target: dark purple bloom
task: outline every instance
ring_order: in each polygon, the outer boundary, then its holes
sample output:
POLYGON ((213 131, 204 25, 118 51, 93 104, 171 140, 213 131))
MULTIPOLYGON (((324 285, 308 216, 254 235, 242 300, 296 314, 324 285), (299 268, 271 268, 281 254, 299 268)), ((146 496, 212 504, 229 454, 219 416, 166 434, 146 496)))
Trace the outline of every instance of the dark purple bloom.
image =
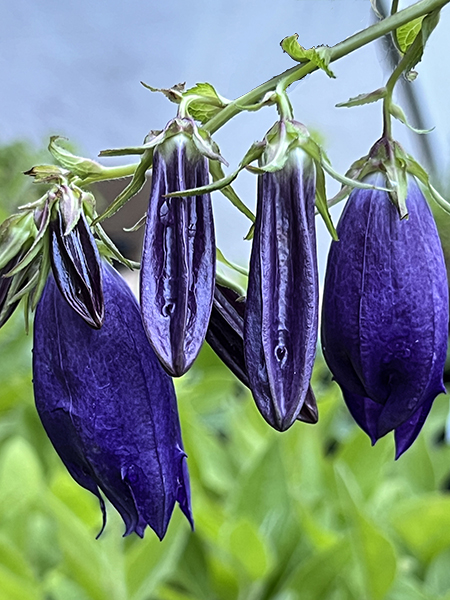
POLYGON ((173 376, 181 376, 189 369, 199 352, 206 335, 213 299, 215 271, 215 237, 210 194, 188 197, 164 198, 165 194, 209 184, 208 161, 197 149, 190 137, 183 133, 178 133, 158 145, 154 152, 152 187, 147 217, 141 269, 141 302, 144 325, 151 344, 166 371, 173 376))
MULTIPOLYGON (((355 189, 350 196, 337 228, 339 242, 333 242, 329 253, 323 301, 322 336, 323 353, 335 379, 342 389, 345 400, 354 418, 374 443, 391 430, 395 431, 396 452, 399 457, 415 440, 437 395, 445 391, 443 384, 443 372, 447 346, 448 324, 448 284, 442 249, 432 214, 414 179, 410 177, 406 202, 409 218, 401 220, 386 191, 355 189)), ((378 186, 386 186, 383 174, 371 176, 370 182, 378 186)))
MULTIPOLYGON (((214 301, 208 330, 205 339, 214 351, 224 363, 245 386, 250 387, 244 356, 244 345, 243 334, 244 326, 245 300, 236 291, 216 283, 214 295, 214 301)), ((318 422, 318 413, 316 401, 311 386, 297 419, 304 422, 313 424, 318 422)))
POLYGON ((300 414, 309 390, 316 349, 318 321, 318 284, 314 217, 315 205, 315 174, 312 162, 301 148, 290 150, 287 161, 282 169, 259 175, 257 211, 251 257, 244 332, 245 358, 251 389, 259 410, 268 423, 282 432, 290 427, 300 414))
POLYGON ((77 313, 92 327, 97 329, 101 327, 104 319, 104 305, 100 262, 100 258, 94 238, 82 210, 77 223, 70 233, 64 234, 65 227, 62 213, 58 211, 55 219, 50 222, 50 252, 52 268, 56 282, 61 293, 72 308, 77 313))
POLYGON ((176 501, 192 525, 189 483, 185 454, 183 448, 173 383, 161 367, 148 341, 143 328, 138 304, 124 281, 114 269, 106 265, 102 268, 105 302, 105 319, 101 330, 94 330, 69 306, 60 293, 51 275, 48 280, 37 308, 34 328, 33 377, 36 405, 47 434, 73 478, 99 498, 105 520, 105 509, 100 489, 121 514, 126 526, 125 535, 135 532, 142 537, 147 524, 163 539, 176 501))

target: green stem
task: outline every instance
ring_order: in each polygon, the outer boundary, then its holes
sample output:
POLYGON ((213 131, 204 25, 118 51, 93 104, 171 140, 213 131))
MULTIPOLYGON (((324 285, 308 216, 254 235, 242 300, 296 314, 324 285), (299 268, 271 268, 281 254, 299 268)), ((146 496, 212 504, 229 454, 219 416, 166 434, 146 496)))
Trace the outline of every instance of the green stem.
MULTIPOLYGON (((332 47, 330 62, 335 61, 345 56, 371 42, 389 33, 413 20, 445 6, 450 0, 421 0, 415 4, 400 11, 357 33, 332 47)), ((306 64, 297 65, 274 77, 232 102, 203 126, 210 134, 215 132, 231 119, 242 111, 242 106, 256 103, 267 93, 275 90, 278 84, 282 81, 285 88, 314 71, 318 69, 311 61, 306 64)))
POLYGON ((133 175, 139 163, 134 163, 136 164, 122 165, 114 167, 103 167, 102 172, 85 178, 77 178, 73 183, 79 187, 83 187, 87 185, 101 181, 106 180, 118 179, 128 177, 133 175))
POLYGON ((391 110, 393 92, 396 84, 403 73, 405 71, 411 68, 411 57, 415 56, 422 43, 421 35, 419 33, 409 48, 390 76, 386 84, 386 95, 383 102, 383 114, 384 128, 383 135, 389 139, 392 139, 391 110))

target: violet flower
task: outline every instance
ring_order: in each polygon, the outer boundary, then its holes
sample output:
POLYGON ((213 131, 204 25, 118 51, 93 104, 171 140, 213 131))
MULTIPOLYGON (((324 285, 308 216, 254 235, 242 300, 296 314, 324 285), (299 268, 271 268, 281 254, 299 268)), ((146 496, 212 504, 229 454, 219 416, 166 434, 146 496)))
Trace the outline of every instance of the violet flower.
MULTIPOLYGON (((182 130, 157 145, 154 152, 152 186, 147 217, 141 269, 141 305, 143 322, 151 344, 166 371, 173 376, 181 376, 189 369, 197 356, 205 338, 213 301, 215 270, 215 242, 213 216, 210 195, 206 194, 190 197, 178 197, 166 198, 165 194, 202 186, 209 183, 208 160, 195 145, 192 136, 182 130)), ((175 122, 182 128, 192 128, 192 121, 179 119, 175 122)))
MULTIPOLYGON (((444 392, 443 373, 447 347, 448 325, 448 284, 442 249, 432 214, 424 197, 414 179, 410 176, 406 201, 409 218, 401 220, 386 191, 357 189, 352 192, 337 227, 339 241, 332 243, 328 259, 323 301, 322 334, 323 353, 353 417, 374 443, 391 430, 395 431, 396 457, 400 456, 416 439, 437 395, 444 392)), ((380 173, 366 180, 379 187, 387 185, 384 176, 380 173)))
POLYGON ((315 170, 311 159, 301 147, 287 150, 287 158, 281 168, 259 175, 257 211, 251 256, 244 331, 245 360, 251 389, 257 405, 262 415, 271 426, 280 431, 288 429, 298 417, 309 393, 317 340, 318 320, 318 284, 314 214, 315 210, 315 170))
MULTIPOLYGON (((250 387, 244 355, 244 342, 243 337, 245 308, 246 302, 236 291, 216 283, 215 287, 213 308, 206 336, 206 340, 213 350, 224 363, 245 386, 250 387)), ((316 400, 311 386, 306 395, 304 403, 296 420, 307 423, 314 424, 318 422, 318 412, 316 400)))
POLYGON ((105 522, 106 518, 105 508, 100 491, 106 496, 122 516, 125 524, 125 535, 135 532, 142 537, 147 524, 163 539, 176 501, 192 525, 189 480, 182 442, 173 383, 161 367, 148 341, 143 328, 138 304, 127 285, 115 270, 105 263, 102 270, 105 305, 105 319, 101 330, 93 330, 65 301, 51 274, 37 308, 34 329, 33 372, 34 391, 37 409, 48 436, 73 478, 99 498, 105 522))
POLYGON ((55 219, 50 221, 50 254, 53 273, 59 290, 73 310, 81 316, 87 324, 96 329, 101 328, 104 318, 104 306, 101 273, 100 258, 94 238, 82 210, 79 211, 79 217, 77 223, 70 232, 66 235, 63 216, 58 209, 55 219))

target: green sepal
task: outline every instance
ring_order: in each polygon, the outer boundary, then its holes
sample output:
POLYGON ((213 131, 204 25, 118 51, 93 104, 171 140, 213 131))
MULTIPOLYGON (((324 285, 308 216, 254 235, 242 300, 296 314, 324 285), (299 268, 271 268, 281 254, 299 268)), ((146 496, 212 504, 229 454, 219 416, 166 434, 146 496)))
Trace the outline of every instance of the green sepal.
POLYGON ((339 108, 341 107, 345 107, 349 108, 368 104, 373 103, 385 98, 386 94, 386 89, 387 88, 383 87, 368 93, 364 93, 359 95, 355 97, 350 98, 348 101, 336 104, 335 106, 339 108))
POLYGON ((316 196, 315 201, 316 207, 324 222, 330 234, 335 242, 339 239, 330 215, 327 202, 325 181, 325 177, 323 169, 320 164, 316 163, 315 165, 316 171, 316 196))
POLYGON ((407 191, 408 186, 406 165, 398 165, 396 161, 391 164, 385 164, 384 167, 387 179, 393 189, 389 193, 391 200, 396 207, 399 213, 400 219, 404 219, 408 217, 408 210, 406 205, 407 191))
POLYGON ((409 128, 409 129, 418 134, 427 134, 434 130, 435 126, 429 129, 419 129, 415 128, 411 125, 410 125, 404 112, 401 107, 397 105, 392 103, 390 106, 390 114, 409 128))
POLYGON ((16 257, 20 250, 29 239, 33 239, 37 232, 32 213, 29 212, 24 214, 14 214, 5 220, 0 226, 0 269, 4 268, 12 258, 16 257))
POLYGON ((31 293, 31 307, 34 312, 42 294, 51 268, 50 255, 50 235, 45 235, 43 241, 40 264, 39 267, 39 276, 34 289, 31 293))
POLYGON ((95 223, 93 228, 99 239, 96 240, 97 245, 101 255, 109 259, 114 259, 131 270, 138 269, 140 268, 140 264, 134 261, 132 261, 124 257, 106 233, 99 223, 95 223))
POLYGON ((327 46, 319 46, 306 49, 298 43, 298 34, 294 34, 283 39, 280 44, 284 52, 285 52, 294 60, 302 63, 311 62, 318 68, 324 71, 329 77, 334 78, 336 77, 328 66, 331 59, 331 49, 327 46))
POLYGON ((75 155, 60 145, 59 140, 66 139, 59 136, 51 136, 48 148, 50 152, 59 163, 73 174, 83 179, 90 176, 102 173, 104 167, 95 161, 75 155))
POLYGON ((67 180, 70 175, 70 171, 64 168, 60 167, 56 165, 36 165, 23 174, 34 178, 34 183, 40 184, 43 183, 62 183, 67 180))
POLYGON ((216 259, 223 264, 243 276, 248 277, 249 271, 248 273, 248 269, 246 269, 228 260, 217 246, 216 248, 216 259))
POLYGON ((34 266, 30 264, 30 268, 28 270, 24 271, 15 278, 14 279, 10 289, 12 292, 15 281, 18 281, 17 290, 14 290, 12 294, 8 294, 8 296, 5 304, 9 307, 10 305, 18 302, 36 286, 39 276, 39 268, 31 268, 34 266), (22 288, 21 285, 25 279, 29 279, 22 288), (29 270, 35 271, 30 275, 28 272, 29 270), (24 276, 18 279, 23 272, 24 276))
POLYGON ((105 219, 110 217, 116 213, 126 202, 140 191, 146 182, 146 171, 151 168, 153 160, 153 147, 144 152, 131 181, 103 213, 94 220, 93 225, 99 223, 105 219))
POLYGON ((133 226, 128 228, 124 227, 122 231, 129 232, 133 232, 138 231, 141 227, 145 225, 147 217, 147 214, 144 214, 133 226))
MULTIPOLYGON (((253 222, 255 221, 255 215, 244 203, 240 198, 231 185, 227 185, 219 190, 234 206, 250 220, 253 222)), ((225 175, 221 164, 216 161, 209 160, 209 170, 214 182, 225 179, 225 175)))
POLYGON ((408 161, 407 165, 408 171, 411 175, 415 176, 428 190, 432 199, 436 202, 437 205, 447 213, 450 214, 450 202, 445 199, 440 194, 432 185, 429 178, 428 174, 422 166, 409 155, 407 157, 408 161))
POLYGON ((255 224, 253 222, 244 238, 244 241, 250 241, 253 239, 254 235, 255 224))
POLYGON ((251 162, 259 159, 262 155, 264 151, 264 143, 258 142, 253 144, 242 160, 237 169, 228 176, 218 179, 207 185, 188 190, 176 191, 165 195, 165 197, 178 197, 180 196, 187 197, 199 195, 221 190, 231 184, 237 177, 241 170, 249 166, 251 162))
POLYGON ((56 195, 50 192, 46 204, 42 210, 36 210, 35 213, 34 219, 40 221, 39 228, 31 246, 26 253, 13 269, 3 276, 9 277, 14 276, 30 264, 39 254, 42 250, 44 236, 47 235, 48 227, 50 220, 53 206, 57 199, 56 195))

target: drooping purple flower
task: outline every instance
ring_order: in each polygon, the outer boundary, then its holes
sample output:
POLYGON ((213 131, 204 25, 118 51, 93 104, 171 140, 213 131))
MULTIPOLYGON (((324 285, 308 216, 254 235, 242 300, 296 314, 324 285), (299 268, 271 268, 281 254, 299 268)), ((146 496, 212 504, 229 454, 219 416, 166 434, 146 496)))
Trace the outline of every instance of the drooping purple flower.
POLYGON ((122 516, 126 527, 125 535, 135 532, 142 537, 147 524, 163 539, 176 501, 192 525, 190 494, 186 457, 183 448, 173 383, 161 367, 148 341, 143 328, 138 304, 127 285, 116 271, 106 264, 102 267, 105 304, 105 319, 101 330, 92 329, 64 300, 52 276, 48 280, 36 311, 34 331, 33 377, 36 405, 42 422, 51 441, 73 478, 99 498, 105 521, 106 515, 100 491, 108 498, 122 516))
POLYGON ((63 216, 60 211, 57 211, 56 218, 50 221, 50 254, 53 273, 59 290, 73 310, 77 313, 92 327, 97 329, 101 327, 104 319, 104 302, 103 297, 100 258, 94 238, 82 210, 81 210, 76 225, 67 235, 64 231, 65 227, 63 216))
MULTIPOLYGON (((333 242, 329 253, 323 300, 322 339, 323 353, 330 369, 343 392, 344 398, 354 418, 374 443, 391 430, 395 431, 396 452, 397 458, 413 443, 421 429, 436 396, 444 391, 443 372, 446 355, 448 330, 448 284, 442 249, 432 214, 424 197, 414 179, 410 177, 406 202, 409 218, 401 220, 386 191, 355 189, 350 196, 337 228, 339 242, 333 242)), ((383 174, 370 175, 369 182, 380 187, 387 185, 383 174)))
POLYGON ((251 389, 259 410, 268 423, 281 432, 288 429, 298 417, 308 394, 316 349, 318 322, 318 285, 314 215, 315 207, 315 172, 311 159, 300 147, 290 150, 283 168, 259 175, 257 211, 250 265, 244 332, 245 359, 251 389))
MULTIPOLYGON (((213 308, 206 336, 206 340, 214 351, 224 363, 244 385, 250 388, 244 354, 244 345, 243 334, 244 328, 245 300, 234 290, 216 283, 215 287, 213 308)), ((318 411, 315 397, 311 386, 306 395, 304 403, 296 420, 312 424, 318 423, 318 411)))
POLYGON ((171 376, 181 376, 189 369, 199 352, 206 335, 213 299, 215 271, 215 238, 210 194, 188 197, 165 198, 164 194, 203 186, 209 183, 208 160, 198 150, 190 137, 184 133, 178 133, 158 145, 154 151, 152 185, 146 224, 141 273, 141 303, 144 326, 150 341, 161 363, 171 376))

